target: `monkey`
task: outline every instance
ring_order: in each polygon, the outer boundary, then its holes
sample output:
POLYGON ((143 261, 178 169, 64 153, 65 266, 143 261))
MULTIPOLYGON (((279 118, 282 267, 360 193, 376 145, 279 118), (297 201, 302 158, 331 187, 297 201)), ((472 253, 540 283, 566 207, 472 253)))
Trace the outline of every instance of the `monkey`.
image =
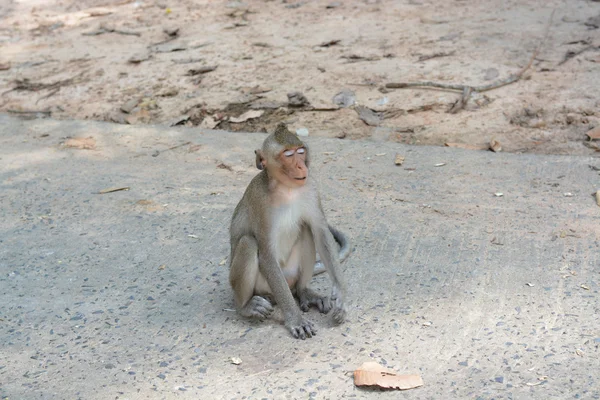
POLYGON ((262 320, 270 317, 274 310, 274 305, 281 306, 284 318, 284 324, 294 338, 304 339, 313 337, 317 331, 312 322, 303 317, 301 311, 307 312, 311 306, 323 313, 332 312, 332 320, 339 325, 345 320, 347 313, 345 302, 346 284, 341 273, 340 263, 349 255, 348 241, 344 235, 327 223, 317 188, 309 173, 309 148, 300 138, 288 130, 285 124, 279 124, 273 133, 264 140, 261 148, 255 151, 256 166, 260 171, 251 181, 234 211, 230 226, 230 271, 229 278, 238 312, 242 316, 262 320), (307 286, 314 274, 325 271, 329 273, 332 283, 330 297, 320 295, 307 286), (321 261, 316 263, 316 252, 320 255, 321 261), (298 299, 299 307, 294 297, 298 299))

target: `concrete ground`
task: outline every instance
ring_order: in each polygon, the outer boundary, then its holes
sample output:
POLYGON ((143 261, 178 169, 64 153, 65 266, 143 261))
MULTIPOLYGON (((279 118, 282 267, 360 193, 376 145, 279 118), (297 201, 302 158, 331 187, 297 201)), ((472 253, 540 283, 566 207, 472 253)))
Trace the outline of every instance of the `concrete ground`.
MULTIPOLYGON (((255 172, 253 153, 265 135, 73 121, 36 120, 24 121, 0 115, 0 396, 11 399, 283 399, 340 399, 600 399, 600 209, 590 194, 600 188, 600 157, 520 155, 373 142, 310 138, 313 173, 317 175, 328 219, 351 237, 353 253, 343 266, 349 287, 350 318, 343 326, 333 326, 328 317, 309 312, 320 333, 309 341, 294 340, 282 326, 280 317, 260 324, 237 317, 227 279, 228 224, 234 207, 255 172), (404 392, 356 389, 351 371, 370 359, 402 373, 421 373, 425 386, 404 392), (65 145, 67 137, 93 137, 96 149, 76 149, 65 145), (394 166, 395 153, 405 157, 404 166, 394 166), (129 187, 128 191, 98 193, 113 187, 129 187), (236 366, 231 357, 243 360, 236 366)), ((318 276, 313 283, 321 292, 330 289, 327 276, 318 276)))

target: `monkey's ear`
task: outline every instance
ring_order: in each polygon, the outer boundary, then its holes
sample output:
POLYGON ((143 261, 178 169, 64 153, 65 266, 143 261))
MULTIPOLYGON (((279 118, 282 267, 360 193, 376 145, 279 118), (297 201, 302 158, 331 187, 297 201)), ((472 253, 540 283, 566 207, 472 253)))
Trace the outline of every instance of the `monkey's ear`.
POLYGON ((256 165, 256 166, 259 170, 263 170, 265 168, 266 164, 266 159, 264 158, 262 150, 258 149, 256 151, 255 149, 256 161, 255 159, 256 165))

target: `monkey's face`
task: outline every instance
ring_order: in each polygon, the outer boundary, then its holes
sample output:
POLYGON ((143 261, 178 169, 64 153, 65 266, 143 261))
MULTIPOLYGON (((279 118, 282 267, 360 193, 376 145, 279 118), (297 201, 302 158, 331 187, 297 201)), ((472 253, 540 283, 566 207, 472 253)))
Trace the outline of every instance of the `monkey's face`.
POLYGON ((304 186, 308 177, 308 168, 306 164, 307 156, 307 149, 303 146, 298 147, 288 148, 280 153, 278 160, 281 167, 282 177, 286 186, 293 187, 299 187, 304 186))

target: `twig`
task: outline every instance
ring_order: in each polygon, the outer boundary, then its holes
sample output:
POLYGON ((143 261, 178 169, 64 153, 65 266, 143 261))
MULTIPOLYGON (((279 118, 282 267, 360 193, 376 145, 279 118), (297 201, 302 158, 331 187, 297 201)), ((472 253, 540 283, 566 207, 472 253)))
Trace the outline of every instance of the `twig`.
POLYGON ((563 59, 558 65, 562 65, 571 59, 583 53, 584 52, 595 48, 595 46, 593 45, 588 45, 579 50, 575 51, 568 51, 565 55, 563 59))
POLYGON ((393 89, 415 87, 431 87, 435 88, 462 92, 461 98, 455 102, 448 112, 451 113, 456 113, 465 107, 473 91, 479 93, 499 88, 511 84, 520 80, 525 72, 530 68, 546 40, 555 14, 555 10, 553 10, 542 39, 533 53, 527 65, 515 74, 513 74, 506 78, 487 85, 475 86, 456 84, 446 84, 428 81, 420 82, 394 83, 389 83, 385 85, 386 88, 393 89))
POLYGON ((10 113, 15 114, 27 115, 36 114, 40 114, 50 116, 52 112, 53 111, 47 110, 37 110, 39 111, 33 110, 29 111, 19 110, 8 109, 7 111, 10 113))
POLYGON ((3 96, 8 93, 14 91, 37 91, 49 89, 54 89, 74 83, 75 80, 84 74, 82 71, 81 73, 73 77, 67 79, 54 82, 50 83, 46 83, 32 82, 27 78, 23 79, 19 79, 15 80, 16 86, 1 94, 3 96))
POLYGON ((100 35, 106 33, 115 33, 123 35, 140 36, 141 36, 141 33, 137 32, 119 30, 114 28, 100 27, 98 30, 94 31, 86 32, 82 33, 82 35, 87 36, 95 36, 100 35))
POLYGON ((455 54, 455 51, 452 51, 447 53, 443 52, 436 53, 429 55, 420 55, 418 61, 420 62, 435 58, 442 57, 451 56, 455 54))
POLYGON ((60 88, 56 88, 49 93, 41 97, 37 100, 35 104, 39 104, 37 103, 42 100, 50 97, 54 95, 60 91, 60 88))

